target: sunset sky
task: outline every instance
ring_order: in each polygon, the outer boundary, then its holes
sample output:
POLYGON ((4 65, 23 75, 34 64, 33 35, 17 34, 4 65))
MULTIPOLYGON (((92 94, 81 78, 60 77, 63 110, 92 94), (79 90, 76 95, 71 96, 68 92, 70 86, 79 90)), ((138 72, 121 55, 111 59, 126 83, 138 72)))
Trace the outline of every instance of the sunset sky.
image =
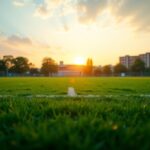
POLYGON ((51 57, 58 62, 61 60, 68 64, 77 63, 76 60, 87 59, 88 57, 92 57, 95 65, 114 64, 118 63, 118 57, 126 54, 135 55, 141 53, 150 52, 150 0, 0 0, 0 58, 4 55, 24 56, 30 58, 28 59, 40 68, 42 59, 46 56, 51 57))

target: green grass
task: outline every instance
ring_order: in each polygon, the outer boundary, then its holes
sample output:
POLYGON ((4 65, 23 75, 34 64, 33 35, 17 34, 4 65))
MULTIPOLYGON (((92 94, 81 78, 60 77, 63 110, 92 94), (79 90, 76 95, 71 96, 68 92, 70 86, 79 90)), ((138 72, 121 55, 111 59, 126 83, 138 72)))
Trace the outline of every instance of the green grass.
POLYGON ((19 96, 45 94, 46 95, 58 95, 67 94, 67 90, 69 86, 73 86, 78 94, 83 95, 87 94, 108 95, 113 95, 132 94, 136 95, 143 94, 149 94, 150 88, 150 78, 0 78, 0 95, 8 95, 6 94, 13 95, 19 95, 19 96))
POLYGON ((68 79, 66 78, 31 78, 1 78, 0 81, 0 94, 3 95, 5 94, 16 95, 22 96, 27 95, 44 94, 62 94, 66 93, 66 92, 68 85, 68 79))
POLYGON ((122 99, 104 98, 91 100, 79 98, 69 99, 58 99, 54 100, 46 99, 30 99, 30 100, 22 98, 18 99, 0 99, 0 144, 2 149, 62 149, 115 149, 150 149, 149 138, 150 140, 150 103, 149 99, 141 99, 132 97, 129 99, 122 99))
POLYGON ((0 98, 0 149, 8 150, 11 149, 19 150, 48 149, 65 149, 77 150, 75 149, 84 150, 100 150, 98 149, 106 150, 111 149, 115 150, 120 149, 135 149, 150 150, 150 145, 149 141, 150 137, 150 97, 141 97, 137 94, 149 94, 150 88, 150 78, 0 78, 0 95, 10 94, 19 96, 15 97, 0 98), (73 86, 77 90, 78 94, 98 94, 102 97, 96 98, 39 98, 29 98, 24 95, 29 94, 33 95, 40 94, 66 94, 68 86, 73 86), (106 94, 119 95, 116 97, 105 97, 106 94), (121 95, 130 94, 133 96, 126 97, 121 95))

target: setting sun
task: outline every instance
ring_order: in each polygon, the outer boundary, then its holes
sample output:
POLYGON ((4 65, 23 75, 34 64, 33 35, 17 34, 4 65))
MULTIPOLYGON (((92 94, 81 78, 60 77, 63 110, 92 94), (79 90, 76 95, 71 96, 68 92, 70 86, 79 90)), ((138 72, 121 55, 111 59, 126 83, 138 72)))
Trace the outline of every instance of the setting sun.
POLYGON ((85 64, 85 61, 83 57, 76 57, 74 61, 74 63, 78 65, 82 65, 85 64))

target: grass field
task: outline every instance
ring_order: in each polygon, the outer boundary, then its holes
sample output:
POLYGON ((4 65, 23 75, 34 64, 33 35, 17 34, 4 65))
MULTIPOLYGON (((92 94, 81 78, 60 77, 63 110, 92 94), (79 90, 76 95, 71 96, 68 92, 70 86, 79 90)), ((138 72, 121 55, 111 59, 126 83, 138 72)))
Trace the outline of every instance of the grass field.
POLYGON ((90 149, 97 150, 101 149, 105 150, 112 149, 114 150, 119 149, 135 149, 150 150, 150 145, 149 141, 150 137, 150 97, 140 97, 141 94, 149 95, 150 89, 150 78, 1 78, 0 81, 0 145, 1 149, 69 149, 74 150, 79 149, 83 150, 90 149), (28 95, 44 94, 49 95, 57 94, 63 95, 67 94, 67 88, 72 85, 80 95, 91 94, 102 95, 98 98, 71 97, 61 98, 37 98, 25 97, 28 95), (13 95, 16 97, 3 97, 3 95, 13 95), (105 95, 118 95, 115 97, 105 97, 105 95), (125 94, 131 95, 126 98, 125 94))
POLYGON ((129 94, 136 95, 145 94, 149 94, 150 90, 150 78, 0 78, 0 95, 12 95, 21 96, 42 94, 49 95, 60 95, 67 94, 67 90, 69 86, 73 86, 78 94, 81 95, 91 94, 104 95, 116 95, 129 94))

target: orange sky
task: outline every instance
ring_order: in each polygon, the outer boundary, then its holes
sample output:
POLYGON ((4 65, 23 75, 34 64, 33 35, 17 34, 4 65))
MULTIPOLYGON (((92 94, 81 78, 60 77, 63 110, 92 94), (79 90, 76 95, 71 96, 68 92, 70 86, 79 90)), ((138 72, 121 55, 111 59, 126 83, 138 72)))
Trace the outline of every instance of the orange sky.
POLYGON ((150 36, 149 32, 150 26, 150 1, 146 0, 91 0, 43 0, 0 0, 0 56, 6 55, 23 56, 28 57, 30 61, 40 68, 43 57, 51 57, 58 62, 62 60, 66 63, 78 63, 77 59, 80 57, 80 61, 84 62, 89 57, 93 58, 94 65, 117 64, 119 56, 128 54, 132 55, 136 55, 140 53, 150 52, 149 47, 149 42, 150 36))

